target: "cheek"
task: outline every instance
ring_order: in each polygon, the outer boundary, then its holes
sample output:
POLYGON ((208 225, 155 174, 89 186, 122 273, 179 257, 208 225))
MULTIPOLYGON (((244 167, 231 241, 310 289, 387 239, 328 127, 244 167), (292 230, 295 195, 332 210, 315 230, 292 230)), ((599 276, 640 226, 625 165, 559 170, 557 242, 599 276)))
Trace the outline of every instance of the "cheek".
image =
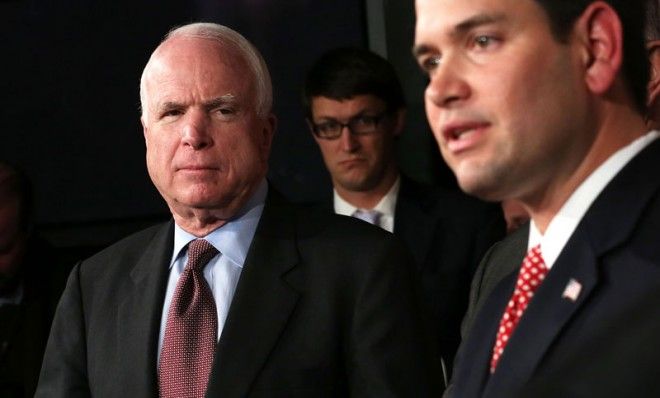
POLYGON ((387 153, 390 149, 385 139, 381 138, 382 139, 375 138, 371 139, 365 142, 364 140, 362 143, 363 151, 366 152, 371 159, 373 163, 382 163, 387 156, 386 151, 387 153))
POLYGON ((321 142, 317 141, 318 146, 323 158, 324 159, 326 163, 330 163, 334 158, 336 153, 336 150, 332 142, 327 141, 321 142))
POLYGON ((8 272, 13 270, 18 264, 21 260, 20 249, 15 245, 10 251, 4 254, 0 255, 0 271, 8 272))
POLYGON ((440 143, 441 134, 439 134, 440 128, 440 122, 439 118, 440 112, 440 108, 436 106, 430 98, 427 93, 425 96, 425 106, 426 116, 429 124, 436 140, 440 143))

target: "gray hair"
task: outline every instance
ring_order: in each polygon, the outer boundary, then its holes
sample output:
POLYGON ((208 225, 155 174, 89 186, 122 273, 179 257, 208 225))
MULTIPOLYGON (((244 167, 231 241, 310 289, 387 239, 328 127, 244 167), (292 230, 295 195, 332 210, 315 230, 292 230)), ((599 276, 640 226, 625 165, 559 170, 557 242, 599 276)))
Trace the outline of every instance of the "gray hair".
MULTIPOLYGON (((255 83, 255 105, 257 114, 261 117, 265 117, 271 112, 273 99, 271 78, 266 64, 262 56, 255 46, 240 34, 232 29, 222 25, 213 23, 192 23, 171 29, 162 41, 161 44, 174 37, 184 37, 209 39, 214 40, 222 45, 229 45, 238 51, 244 58, 252 72, 255 83)), ((145 105, 145 76, 147 68, 156 51, 153 52, 151 57, 147 63, 141 77, 140 88, 140 97, 143 110, 145 105)))

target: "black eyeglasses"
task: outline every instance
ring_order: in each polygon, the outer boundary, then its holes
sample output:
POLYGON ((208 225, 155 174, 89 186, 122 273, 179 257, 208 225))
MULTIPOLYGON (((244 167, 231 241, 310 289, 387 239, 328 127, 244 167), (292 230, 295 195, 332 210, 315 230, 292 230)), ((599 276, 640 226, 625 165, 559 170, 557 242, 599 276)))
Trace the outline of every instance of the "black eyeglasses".
POLYGON ((379 124, 387 114, 387 112, 383 112, 377 115, 361 115, 353 117, 346 124, 335 120, 329 120, 318 124, 310 122, 313 133, 318 137, 324 139, 336 139, 341 136, 343 128, 347 127, 350 133, 356 135, 366 135, 376 132, 379 124))

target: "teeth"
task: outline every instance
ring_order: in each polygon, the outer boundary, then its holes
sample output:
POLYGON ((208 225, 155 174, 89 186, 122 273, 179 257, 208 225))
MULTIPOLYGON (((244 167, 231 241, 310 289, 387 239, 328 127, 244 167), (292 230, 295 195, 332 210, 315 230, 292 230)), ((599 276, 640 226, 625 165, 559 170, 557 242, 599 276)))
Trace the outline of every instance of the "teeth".
POLYGON ((453 134, 454 138, 460 138, 463 134, 467 133, 470 129, 462 129, 458 130, 455 130, 453 134))

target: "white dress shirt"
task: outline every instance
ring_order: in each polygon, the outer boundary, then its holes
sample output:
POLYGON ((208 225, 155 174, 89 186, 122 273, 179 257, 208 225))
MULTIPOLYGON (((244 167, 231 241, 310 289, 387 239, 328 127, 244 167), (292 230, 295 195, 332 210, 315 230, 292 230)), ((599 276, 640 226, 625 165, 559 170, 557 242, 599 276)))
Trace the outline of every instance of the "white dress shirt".
POLYGON ((544 234, 540 233, 532 219, 530 223, 530 228, 528 244, 528 250, 540 243, 543 258, 548 269, 552 267, 569 239, 591 205, 605 187, 631 159, 658 137, 660 133, 654 130, 639 138, 613 154, 590 175, 580 185, 573 193, 550 222, 544 234))
MULTIPOLYGON (((375 210, 381 213, 380 221, 378 226, 392 233, 394 229, 394 221, 396 205, 400 188, 400 175, 387 193, 378 203, 373 209, 360 209, 363 210, 375 210)), ((336 214, 351 216, 359 209, 345 200, 334 189, 334 210, 336 214)))
MULTIPOLYGON (((251 243, 263 210, 268 189, 266 181, 264 179, 253 196, 238 214, 237 218, 233 219, 203 238, 213 245, 220 252, 211 259, 204 269, 203 274, 212 292, 217 311, 218 331, 218 339, 220 338, 235 290, 251 243)), ((188 259, 187 248, 188 243, 197 238, 175 224, 173 256, 170 265, 170 271, 164 304, 162 311, 158 353, 159 360, 165 333, 168 313, 179 278, 184 269, 188 259)))

